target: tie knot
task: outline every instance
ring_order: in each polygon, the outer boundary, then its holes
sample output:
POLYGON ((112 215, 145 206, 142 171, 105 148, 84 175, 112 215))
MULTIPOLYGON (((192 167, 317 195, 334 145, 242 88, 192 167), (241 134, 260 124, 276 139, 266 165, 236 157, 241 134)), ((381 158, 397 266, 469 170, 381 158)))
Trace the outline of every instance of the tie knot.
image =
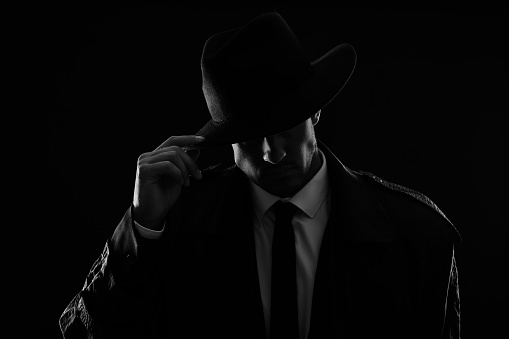
POLYGON ((280 200, 274 204, 276 217, 276 223, 278 223, 284 220, 288 222, 290 222, 298 209, 299 208, 292 203, 290 202, 284 202, 280 200))

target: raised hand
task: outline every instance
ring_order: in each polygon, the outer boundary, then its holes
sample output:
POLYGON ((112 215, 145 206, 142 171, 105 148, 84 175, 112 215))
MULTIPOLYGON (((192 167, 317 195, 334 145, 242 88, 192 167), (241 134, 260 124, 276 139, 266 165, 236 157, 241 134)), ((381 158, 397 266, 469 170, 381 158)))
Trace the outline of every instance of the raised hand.
POLYGON ((200 151, 191 147, 204 141, 204 137, 192 136, 172 136, 153 151, 141 154, 138 159, 137 169, 133 201, 133 219, 143 226, 155 230, 162 229, 165 216, 178 199, 183 186, 190 186, 189 175, 201 180, 201 173, 196 164, 200 151))

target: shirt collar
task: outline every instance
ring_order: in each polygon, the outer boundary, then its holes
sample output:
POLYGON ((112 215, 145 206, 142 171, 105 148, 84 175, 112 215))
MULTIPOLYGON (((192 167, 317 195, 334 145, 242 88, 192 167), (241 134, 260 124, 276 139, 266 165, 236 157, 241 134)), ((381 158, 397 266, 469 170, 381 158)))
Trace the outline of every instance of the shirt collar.
POLYGON ((280 200, 289 201, 295 205, 301 210, 310 218, 314 217, 326 196, 329 188, 328 182, 326 158, 322 152, 318 149, 317 149, 322 160, 322 165, 318 172, 314 176, 307 184, 292 197, 282 199, 279 197, 271 194, 264 190, 250 180, 250 188, 255 212, 259 218, 263 218, 268 209, 275 203, 280 200))

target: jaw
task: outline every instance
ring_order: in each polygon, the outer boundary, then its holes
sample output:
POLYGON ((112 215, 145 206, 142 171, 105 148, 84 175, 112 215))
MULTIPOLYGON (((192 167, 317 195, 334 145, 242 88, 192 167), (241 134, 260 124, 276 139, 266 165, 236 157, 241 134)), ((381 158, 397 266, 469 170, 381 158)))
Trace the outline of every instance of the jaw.
POLYGON ((302 177, 294 175, 292 176, 275 177, 273 176, 264 180, 260 179, 253 182, 269 193, 273 195, 277 196, 281 198, 291 197, 297 193, 302 187, 302 177))

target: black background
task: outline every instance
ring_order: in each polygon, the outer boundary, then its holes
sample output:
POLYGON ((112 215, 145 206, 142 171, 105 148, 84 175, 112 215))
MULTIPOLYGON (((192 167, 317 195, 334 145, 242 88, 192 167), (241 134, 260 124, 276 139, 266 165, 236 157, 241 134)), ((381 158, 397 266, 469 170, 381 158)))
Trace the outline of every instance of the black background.
MULTIPOLYGON (((209 118, 201 90, 200 56, 204 42, 211 34, 242 25, 264 11, 276 10, 285 18, 312 59, 317 58, 339 43, 349 42, 357 49, 358 63, 352 78, 341 94, 322 111, 321 120, 316 129, 318 138, 325 142, 348 167, 373 172, 383 178, 421 191, 433 200, 455 225, 463 237, 463 243, 457 248, 462 314, 462 338, 488 338, 506 332, 504 324, 507 320, 507 207, 505 141, 508 91, 505 47, 507 18, 494 9, 472 7, 384 9, 371 7, 222 9, 197 7, 146 7, 46 8, 35 14, 29 29, 36 40, 32 57, 43 72, 41 84, 47 100, 36 102, 29 117, 37 147, 30 155, 35 159, 37 174, 26 191, 25 218, 29 218, 27 246, 32 252, 30 265, 20 265, 21 279, 26 285, 22 293, 22 318, 31 325, 20 328, 20 336, 48 338, 59 337, 58 318, 67 305, 83 285, 85 276, 132 200, 137 158, 139 154, 152 150, 171 135, 194 134, 209 118)), ((200 165, 215 161, 231 161, 231 150, 227 148, 216 154, 202 154, 200 165)))

